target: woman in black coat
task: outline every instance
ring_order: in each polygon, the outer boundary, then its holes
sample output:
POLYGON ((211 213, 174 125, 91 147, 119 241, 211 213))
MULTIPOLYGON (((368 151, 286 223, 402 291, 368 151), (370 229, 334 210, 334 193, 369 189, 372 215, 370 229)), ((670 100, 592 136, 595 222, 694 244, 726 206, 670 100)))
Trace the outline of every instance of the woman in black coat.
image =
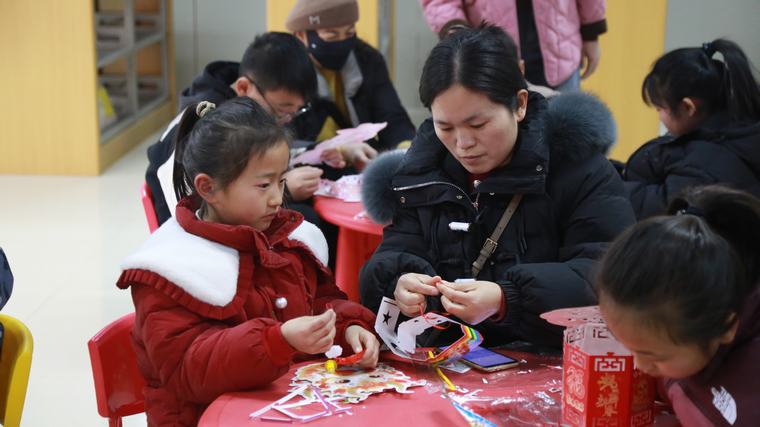
MULTIPOLYGON (((368 211, 376 220, 393 220, 384 232, 382 244, 360 272, 362 302, 376 312, 384 296, 394 298, 405 316, 415 316, 430 310, 445 311, 480 329, 488 346, 518 339, 549 345, 560 345, 562 331, 539 318, 540 313, 557 308, 593 304, 597 301, 588 280, 607 242, 635 220, 632 210, 624 194, 620 178, 603 153, 614 138, 614 129, 609 112, 596 100, 584 94, 562 95, 548 103, 541 95, 528 92, 517 62, 516 46, 502 30, 492 26, 460 31, 442 40, 432 51, 423 70, 420 88, 421 101, 432 110, 432 118, 422 124, 408 152, 400 159, 398 154, 379 159, 365 171, 364 201, 368 211), (496 245, 478 273, 473 264, 510 203, 520 198, 518 207, 496 245)), ((450 337, 439 336, 427 344, 445 343, 450 337)))

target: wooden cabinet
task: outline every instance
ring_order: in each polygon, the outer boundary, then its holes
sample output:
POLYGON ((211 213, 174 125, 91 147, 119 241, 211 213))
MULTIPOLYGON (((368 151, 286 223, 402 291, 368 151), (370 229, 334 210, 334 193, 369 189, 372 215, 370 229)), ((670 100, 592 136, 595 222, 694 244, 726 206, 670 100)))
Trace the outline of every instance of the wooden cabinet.
POLYGON ((0 174, 17 174, 97 175, 125 153, 168 122, 175 114, 174 77, 171 32, 171 0, 96 0, 92 1, 26 0, 1 0, 0 5, 0 134, 0 174))

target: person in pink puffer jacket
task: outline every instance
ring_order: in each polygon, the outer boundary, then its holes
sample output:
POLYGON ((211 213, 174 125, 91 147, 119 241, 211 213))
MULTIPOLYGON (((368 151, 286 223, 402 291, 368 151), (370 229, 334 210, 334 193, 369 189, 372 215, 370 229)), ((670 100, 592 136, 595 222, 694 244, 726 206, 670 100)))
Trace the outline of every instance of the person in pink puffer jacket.
POLYGON ((428 25, 442 37, 459 26, 474 26, 486 21, 501 27, 516 41, 525 64, 526 79, 534 84, 549 86, 559 90, 578 89, 581 78, 590 76, 598 65, 601 54, 597 37, 607 31, 605 16, 605 0, 517 0, 513 1, 497 0, 420 0, 428 25), (578 73, 582 60, 585 65, 582 75, 578 73))

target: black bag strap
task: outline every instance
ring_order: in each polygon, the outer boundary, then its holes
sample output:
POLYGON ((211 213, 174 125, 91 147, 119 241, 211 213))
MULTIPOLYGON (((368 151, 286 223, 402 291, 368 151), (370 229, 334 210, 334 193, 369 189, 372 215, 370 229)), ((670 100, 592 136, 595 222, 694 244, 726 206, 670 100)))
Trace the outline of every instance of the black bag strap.
POLYGON ((519 205, 522 198, 522 194, 515 194, 500 219, 490 237, 486 239, 484 244, 480 251, 479 255, 472 265, 472 277, 476 278, 488 259, 495 251, 498 245, 498 241, 501 235, 508 225, 519 205))

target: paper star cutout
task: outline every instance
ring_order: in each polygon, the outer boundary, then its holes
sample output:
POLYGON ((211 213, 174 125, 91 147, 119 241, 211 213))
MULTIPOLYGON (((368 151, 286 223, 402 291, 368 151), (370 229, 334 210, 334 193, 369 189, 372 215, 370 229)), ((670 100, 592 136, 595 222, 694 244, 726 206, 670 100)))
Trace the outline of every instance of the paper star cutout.
POLYGON ((388 313, 390 312, 385 312, 387 313, 383 314, 383 322, 386 324, 388 324, 388 322, 391 317, 392 316, 388 313))

